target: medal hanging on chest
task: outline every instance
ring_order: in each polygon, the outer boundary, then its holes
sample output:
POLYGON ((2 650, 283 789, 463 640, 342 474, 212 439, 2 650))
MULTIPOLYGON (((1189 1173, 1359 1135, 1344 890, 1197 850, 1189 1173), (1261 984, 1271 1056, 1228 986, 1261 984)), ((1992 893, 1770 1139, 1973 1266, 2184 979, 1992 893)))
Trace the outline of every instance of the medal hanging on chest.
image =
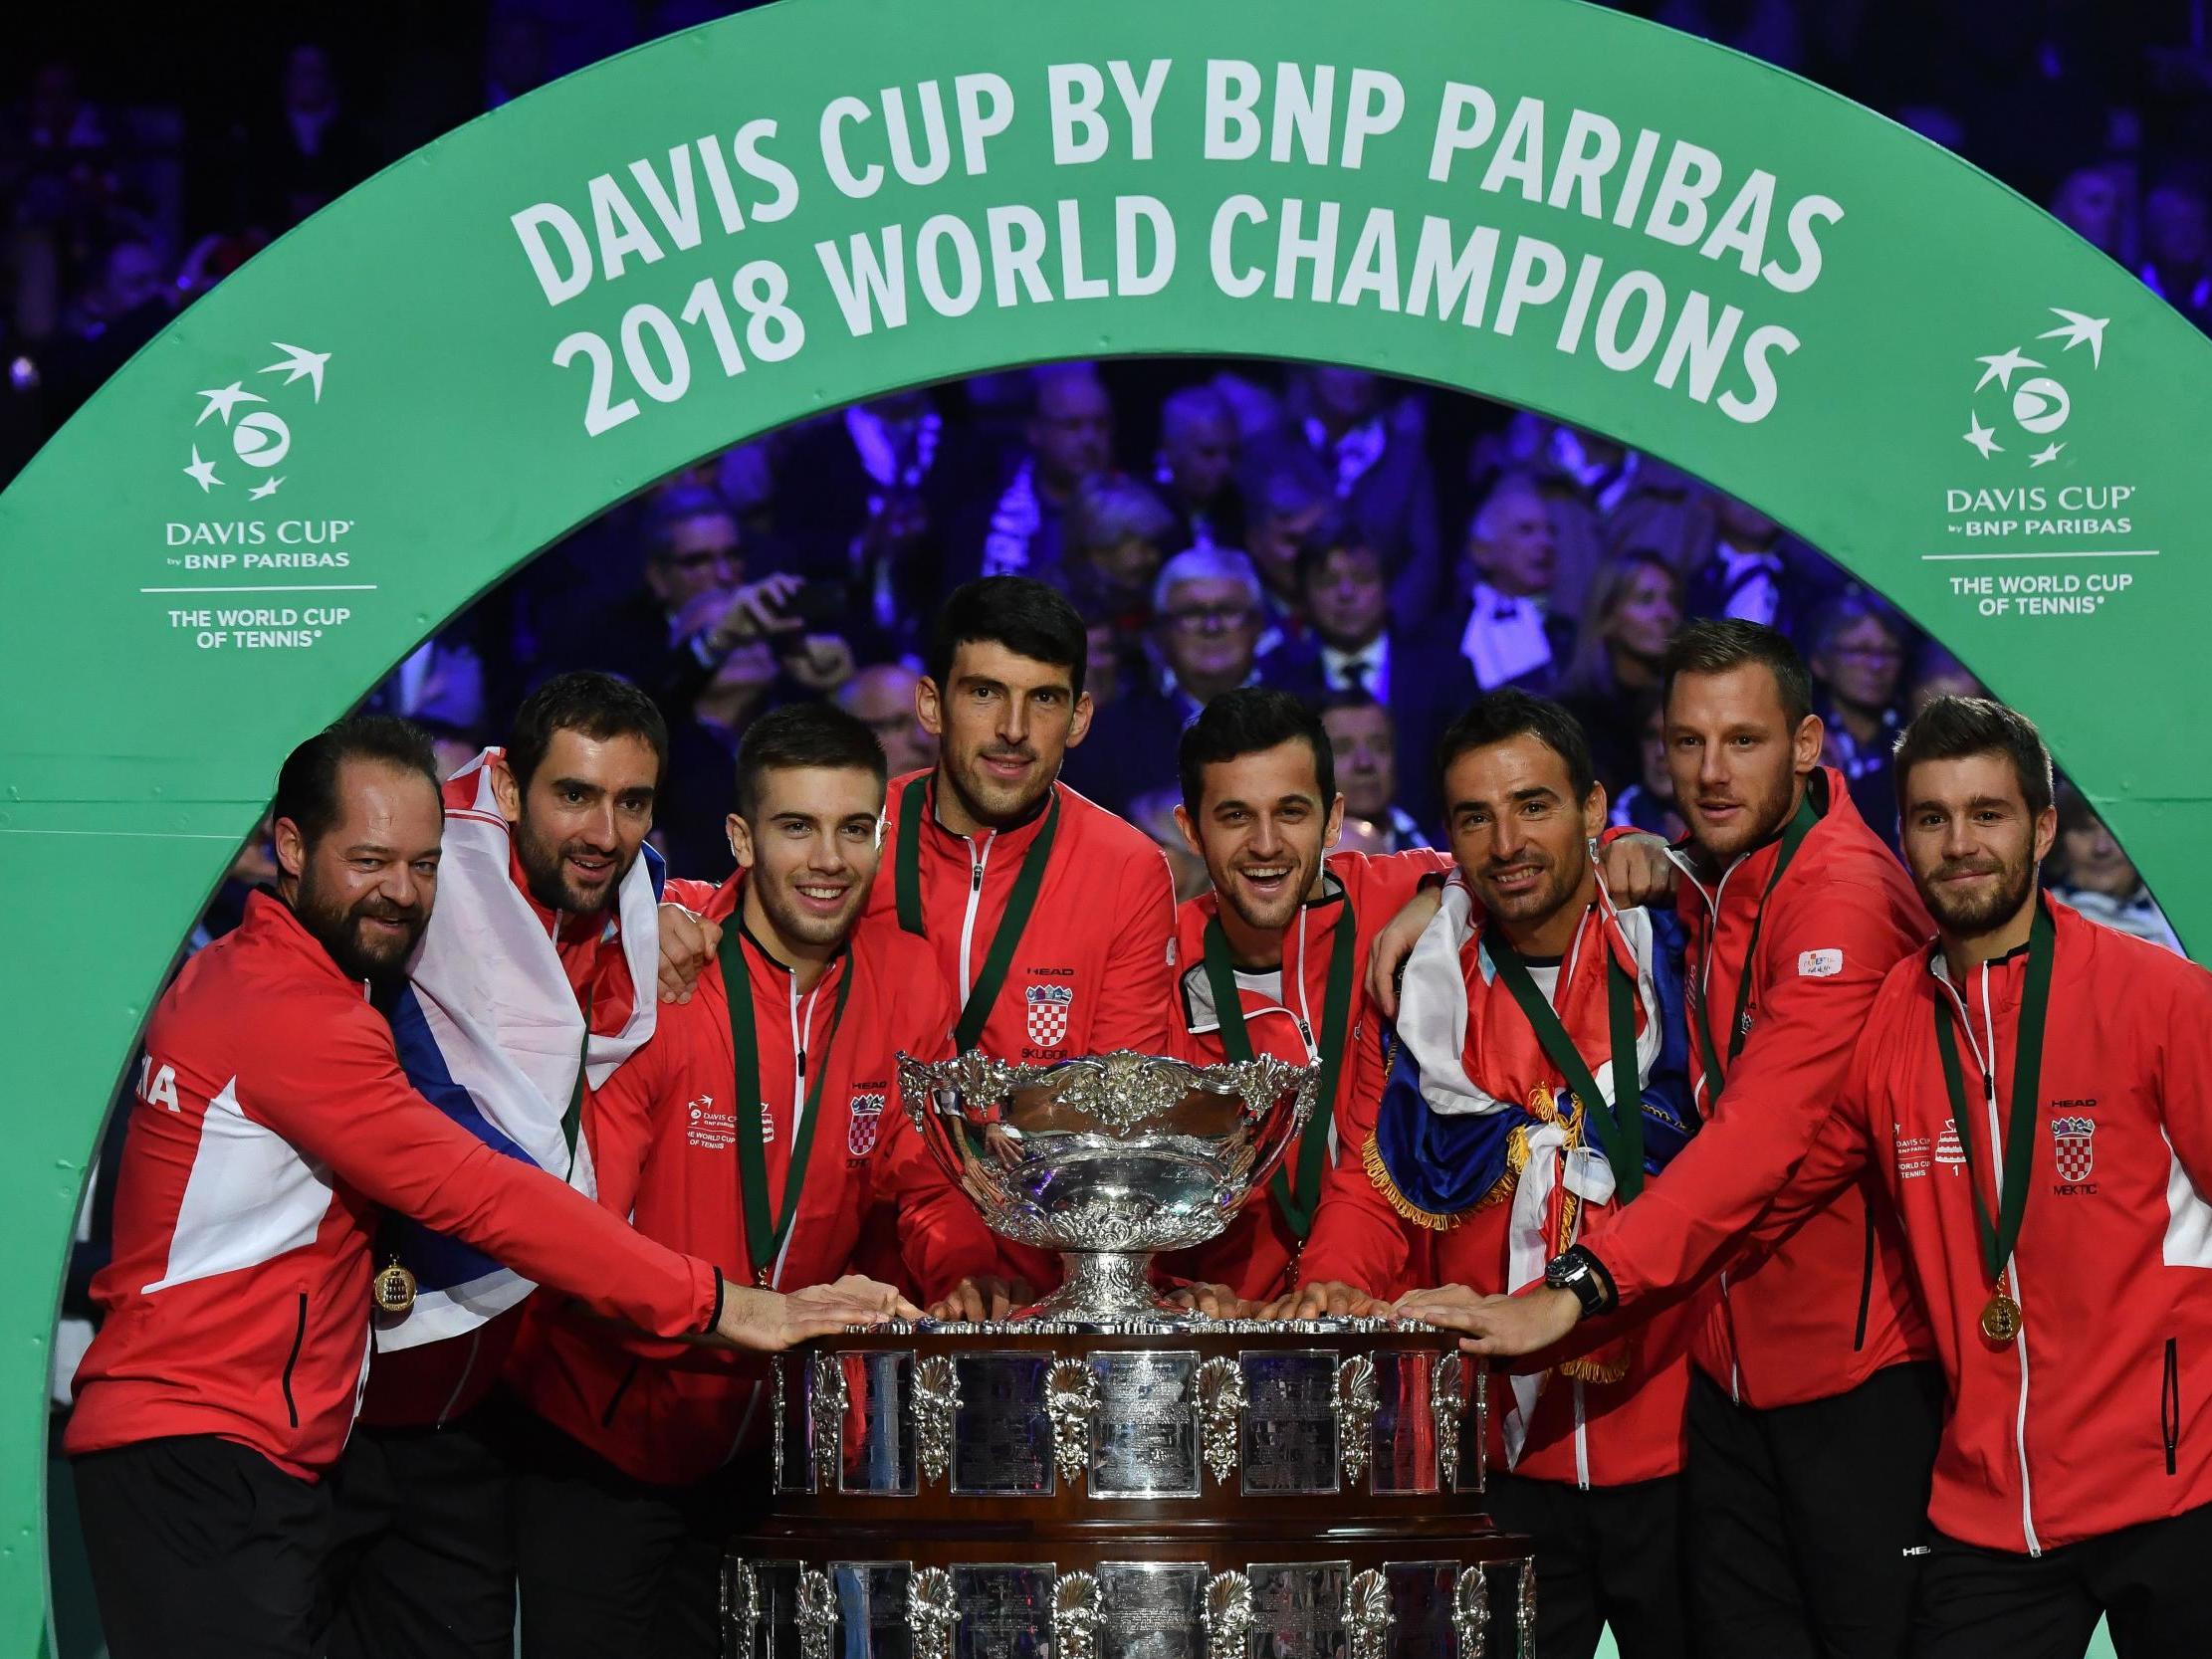
MULTIPOLYGON (((2021 1007, 2016 1031, 2011 1099, 2001 1146, 1996 1141, 1994 1075, 1985 1075, 1985 1101, 1989 1108, 1992 1157, 1998 1164, 1998 1204, 1994 1219, 1983 1199, 1984 1177, 1980 1168, 1948 998, 1939 997, 1934 1004, 1938 1053, 1971 1195, 1981 1256, 1993 1290, 1977 1322, 1986 1340, 2003 1348, 2018 1340, 2024 1325, 2024 1311, 2008 1286, 2007 1273, 2023 1223, 2031 1181, 2043 1041, 2055 949, 2055 931, 2048 911, 2039 896, 2032 921, 2021 1007)), ((1994 1066, 1994 1053, 1982 1058, 1985 1065, 1994 1066)))
POLYGON ((411 1309, 417 1299, 417 1281, 415 1275, 395 1257, 373 1277, 371 1287, 372 1301, 378 1310, 391 1314, 404 1314, 411 1309))

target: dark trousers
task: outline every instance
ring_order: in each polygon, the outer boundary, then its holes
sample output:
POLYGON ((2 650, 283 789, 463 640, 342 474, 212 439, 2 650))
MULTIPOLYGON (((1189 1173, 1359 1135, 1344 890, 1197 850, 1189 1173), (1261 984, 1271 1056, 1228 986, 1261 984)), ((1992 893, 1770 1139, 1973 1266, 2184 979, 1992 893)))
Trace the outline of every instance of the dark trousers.
POLYGON ((2212 1567, 2212 1505, 2032 1555, 1977 1548, 1938 1536, 1922 1575, 1912 1651, 1916 1659, 2082 1659, 2101 1616, 2105 1618, 2118 1659, 2168 1659, 2212 1653, 2212 1597, 2206 1594, 2206 1574, 2212 1567))
POLYGON ((1680 1481, 1672 1478, 1591 1490, 1493 1472, 1486 1486, 1486 1509, 1502 1529, 1532 1538, 1537 1575, 1535 1654, 1544 1659, 1592 1659, 1606 1626, 1611 1626, 1622 1659, 1686 1659, 1690 1652, 1681 1568, 1680 1481))
POLYGON ((314 1610, 331 1505, 325 1488, 284 1473, 257 1452, 211 1435, 155 1439, 76 1458, 74 1471, 85 1542, 108 1648, 113 1659, 310 1659, 315 1652, 314 1610))
POLYGON ((522 1659, 716 1659, 720 1653, 719 1568, 728 1539, 741 1523, 734 1492, 750 1480, 757 1505, 768 1497, 766 1468, 733 1469, 690 1488, 657 1486, 636 1480, 550 1426, 534 1419, 517 1425, 522 1439, 516 1488, 517 1552, 522 1598, 522 1659))
POLYGON ((356 1426, 332 1480, 335 1508, 327 1587, 330 1659, 511 1659, 514 1631, 515 1587, 509 1420, 515 1410, 497 1396, 439 1429, 356 1426))
POLYGON ((1691 1614, 1701 1659, 1896 1659, 1907 1650, 1915 1584, 1929 1538, 1926 1516, 1930 1478, 1944 1407, 1944 1387, 1936 1364, 1917 1362, 1885 1367, 1855 1389, 1822 1401, 1763 1410, 1741 1407, 1703 1373, 1692 1373, 1684 1480, 1691 1614))

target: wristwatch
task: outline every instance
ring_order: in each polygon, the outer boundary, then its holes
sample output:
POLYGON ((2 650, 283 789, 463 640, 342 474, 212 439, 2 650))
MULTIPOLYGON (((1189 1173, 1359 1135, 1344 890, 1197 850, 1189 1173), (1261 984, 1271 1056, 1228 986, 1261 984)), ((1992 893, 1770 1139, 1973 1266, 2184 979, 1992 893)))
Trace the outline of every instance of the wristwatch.
POLYGON ((1576 1297, 1585 1318, 1609 1312, 1616 1302, 1615 1288, 1600 1261, 1585 1247, 1576 1245, 1556 1256, 1546 1266, 1543 1279, 1548 1287, 1568 1290, 1576 1297))

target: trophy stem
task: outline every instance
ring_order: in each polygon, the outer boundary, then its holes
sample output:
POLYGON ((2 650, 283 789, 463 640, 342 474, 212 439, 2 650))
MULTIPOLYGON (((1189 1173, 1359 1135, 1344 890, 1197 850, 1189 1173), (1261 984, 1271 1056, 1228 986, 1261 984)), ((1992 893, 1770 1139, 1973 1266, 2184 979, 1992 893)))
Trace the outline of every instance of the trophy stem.
POLYGON ((1129 1322, 1183 1326, 1201 1322, 1198 1314, 1165 1301, 1149 1282, 1150 1251, 1060 1251, 1064 1271, 1061 1285, 1040 1301, 1017 1312, 1015 1319, 1106 1325, 1129 1322))

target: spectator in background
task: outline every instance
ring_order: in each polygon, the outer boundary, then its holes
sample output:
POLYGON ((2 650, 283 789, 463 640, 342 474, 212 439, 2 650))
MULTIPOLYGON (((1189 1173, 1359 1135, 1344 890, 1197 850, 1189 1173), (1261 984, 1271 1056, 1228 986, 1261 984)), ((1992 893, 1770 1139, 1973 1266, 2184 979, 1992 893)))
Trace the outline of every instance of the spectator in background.
POLYGON ((1391 573, 1393 610, 1404 620, 1417 622, 1433 609, 1441 581, 1435 483, 1424 445, 1425 419, 1419 395, 1408 392, 1386 408, 1383 381, 1370 370, 1315 364, 1292 373, 1286 422, 1257 457, 1263 475, 1285 470, 1299 475, 1316 494, 1334 498, 1359 525, 1363 537, 1382 554, 1391 573))
POLYGON ((1063 769, 1072 785, 1112 811, 1123 812, 1139 794, 1177 782, 1177 749, 1184 726, 1216 694, 1254 682, 1261 613, 1261 589, 1250 559, 1238 549, 1194 547, 1176 555, 1161 568, 1155 583, 1153 641, 1161 667, 1158 685, 1126 687, 1117 701, 1096 715, 1088 741, 1069 750, 1063 769))
POLYGON ((344 104, 330 54, 322 45, 304 41, 287 51, 281 71, 276 108, 251 122, 237 137, 241 148, 240 176, 250 181, 249 207, 256 219, 276 232, 294 226, 369 175, 378 161, 365 135, 344 104))
POLYGON ((1585 732, 1597 776, 1611 794, 1618 794, 1642 773, 1632 699, 1658 691, 1661 683, 1660 659, 1683 618, 1678 577, 1666 559, 1655 550, 1641 549, 1606 556, 1594 572, 1572 656, 1557 698, 1573 714, 1585 732))
POLYGON ((1332 509, 1335 497, 1306 471, 1279 469, 1266 474, 1257 487, 1252 504, 1250 556, 1263 585, 1269 632, 1279 639, 1295 638, 1304 631, 1304 614, 1297 574, 1298 551, 1332 509))
POLYGON ((58 427, 174 316, 175 291, 169 277, 166 252, 150 235, 130 230, 115 236, 99 257, 95 278, 70 307, 60 334, 46 352, 44 414, 51 426, 58 427))
POLYGON ((1501 475, 1475 511, 1468 528, 1462 568, 1469 596, 1461 621, 1459 648, 1482 692, 1514 684, 1536 692, 1549 692, 1563 673, 1572 646, 1573 625, 1546 611, 1556 564, 1556 538, 1546 501, 1533 480, 1524 473, 1501 475))
POLYGON ((995 499, 990 501, 987 519, 963 537, 965 555, 978 560, 982 575, 1018 574, 1044 578, 1061 564, 1064 518, 1080 483, 1111 466, 1115 422, 1111 398, 1093 363, 1075 361, 1037 367, 1030 374, 1031 406, 1025 430, 1026 446, 995 499))
POLYGON ((1183 803, 1179 786, 1146 791, 1131 801, 1126 817, 1159 846, 1168 859, 1178 904, 1210 890, 1211 879, 1202 856, 1192 850, 1178 828, 1174 812, 1183 803))
POLYGON ((2201 179, 2185 172, 2167 175, 2148 192, 2143 205, 2143 243, 2147 259, 2140 273, 2142 281, 2200 328, 2212 331, 2212 225, 2208 225, 2207 191, 2201 179))
POLYGON ((1179 547, 1213 545, 1247 546, 1244 503, 1234 478, 1239 446, 1237 423, 1227 400, 1216 387, 1200 385, 1177 390, 1162 403, 1156 481, 1177 523, 1169 544, 1179 547))
POLYGON ((2070 782, 2061 784, 2056 796, 2059 828, 2057 875, 2050 883, 2053 895, 2091 920, 2181 953, 2182 946, 2131 860, 2078 790, 2070 782))
POLYGON ((1677 573, 1685 575, 1703 561, 1714 535, 1715 512, 1709 495, 1688 476, 1600 434, 1559 423, 1550 425, 1540 447, 1527 463, 1548 507, 1559 550, 1548 599, 1563 616, 1580 614, 1599 563, 1608 554, 1631 546, 1657 549, 1677 573))
MULTIPOLYGON (((1431 845, 1413 814, 1400 804, 1399 743, 1390 711, 1365 690, 1348 690, 1331 693, 1320 700, 1321 721, 1331 742, 1338 787, 1344 798, 1347 820, 1358 819, 1371 827, 1376 844, 1369 850, 1387 853, 1431 845)), ((1416 752, 1417 767, 1428 769, 1421 753, 1416 752)))
POLYGON ((1714 492, 1718 521, 1709 556, 1689 573, 1686 609, 1695 616, 1751 621, 1775 628, 1798 640, 1808 615, 1841 590, 1841 580, 1833 564, 1785 533, 1775 519, 1748 504, 1714 492))
POLYGON ((2101 163, 2072 168, 2064 175, 2049 205, 2054 216, 2099 250, 2115 259, 2124 258, 2125 204, 2119 181, 2110 167, 2101 163))
POLYGON ((1897 843, 1897 808, 1892 780, 1892 747, 1902 720, 1897 698, 1906 656, 1906 630, 1898 615, 1869 595, 1854 592, 1830 602, 1813 622, 1807 661, 1815 685, 1814 712, 1822 718, 1826 732, 1825 763, 1843 771, 1862 817, 1893 850, 1897 843))
POLYGON ((938 756, 937 738, 919 723, 914 699, 919 677, 902 663, 880 663, 861 669, 835 695, 839 706, 869 726, 884 750, 891 777, 933 768, 938 756))
POLYGON ((1986 687, 1953 656, 1931 640, 1924 640, 1915 657, 1904 700, 1906 722, 1914 718, 1938 696, 1986 698, 1990 695, 1986 687))
POLYGON ((1101 475, 1085 480, 1076 490, 1065 519, 1063 563, 1057 581, 1090 624, 1107 623, 1127 649, 1141 641, 1151 621, 1153 584, 1163 563, 1168 538, 1179 528, 1173 513, 1152 490, 1132 480, 1101 475))
POLYGON ((1611 796, 1610 817, 1611 825, 1633 827, 1674 843, 1686 835, 1686 825, 1678 810, 1666 758, 1662 694, 1649 691, 1635 699, 1639 764, 1638 779, 1611 796))

